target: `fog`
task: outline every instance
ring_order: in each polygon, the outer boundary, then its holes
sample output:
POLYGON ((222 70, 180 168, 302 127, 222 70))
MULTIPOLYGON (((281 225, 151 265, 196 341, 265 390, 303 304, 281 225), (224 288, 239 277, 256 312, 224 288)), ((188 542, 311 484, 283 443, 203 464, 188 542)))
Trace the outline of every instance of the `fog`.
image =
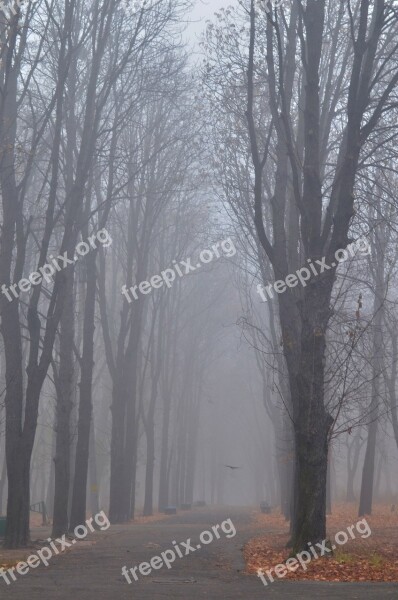
POLYGON ((149 0, 145 3, 116 0, 70 0, 56 4, 29 0, 1 12, 0 114, 1 278, 0 401, 0 512, 5 518, 4 544, 7 549, 26 548, 31 542, 32 513, 43 513, 53 536, 64 536, 102 510, 113 526, 200 506, 272 510, 289 521, 295 550, 326 537, 326 516, 336 505, 351 503, 360 516, 371 514, 375 504, 394 506, 398 499, 397 335, 396 170, 397 100, 397 21, 392 5, 355 1, 352 13, 343 2, 274 2, 271 11, 255 2, 149 0), (358 11, 363 4, 367 7, 364 39, 358 11))

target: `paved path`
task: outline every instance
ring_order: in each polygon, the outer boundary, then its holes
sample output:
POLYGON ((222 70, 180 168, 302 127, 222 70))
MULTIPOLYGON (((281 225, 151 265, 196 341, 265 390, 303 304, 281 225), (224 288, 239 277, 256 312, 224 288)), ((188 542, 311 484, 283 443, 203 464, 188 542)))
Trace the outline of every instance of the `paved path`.
POLYGON ((398 599, 398 584, 360 584, 294 583, 279 581, 265 588, 257 577, 243 574, 242 545, 255 534, 250 523, 250 511, 245 509, 218 508, 193 510, 156 523, 115 526, 105 532, 93 534, 86 543, 79 544, 62 556, 53 558, 48 568, 40 567, 23 576, 18 576, 18 581, 9 586, 0 578, 0 598, 8 600, 69 600, 76 598, 80 600, 149 600, 243 599, 252 600, 270 598, 274 600, 309 600, 313 598, 329 600, 358 599, 363 600, 398 599), (128 585, 121 573, 121 568, 125 565, 129 568, 146 561, 172 547, 172 541, 181 542, 191 538, 193 546, 198 546, 200 533, 222 522, 231 517, 238 532, 237 536, 228 540, 220 530, 221 539, 210 544, 181 559, 177 559, 170 571, 165 568, 155 571, 146 577, 140 576, 139 581, 128 585))

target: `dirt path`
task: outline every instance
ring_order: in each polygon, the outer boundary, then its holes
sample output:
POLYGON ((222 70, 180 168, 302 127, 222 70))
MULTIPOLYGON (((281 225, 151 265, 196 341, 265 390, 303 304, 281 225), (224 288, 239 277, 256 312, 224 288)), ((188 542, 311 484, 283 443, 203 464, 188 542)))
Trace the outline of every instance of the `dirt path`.
POLYGON ((398 595, 398 584, 334 584, 278 582, 266 588, 257 577, 244 575, 241 547, 254 533, 249 510, 225 507, 190 511, 160 522, 127 526, 115 526, 105 532, 92 535, 87 542, 77 545, 65 555, 53 558, 47 569, 42 566, 23 576, 9 586, 0 578, 0 598, 8 600, 69 600, 74 597, 83 600, 121 600, 134 598, 139 600, 176 599, 193 600, 206 598, 210 600, 248 598, 256 600, 266 598, 304 600, 314 597, 327 600, 358 599, 365 600, 396 599, 398 595), (150 560, 164 551, 173 547, 172 542, 186 542, 189 537, 195 551, 174 562, 171 569, 161 568, 129 585, 120 571, 125 565, 129 568, 150 560), (237 530, 237 536, 226 540, 226 534, 220 530, 221 539, 197 550, 200 533, 231 518, 237 530))

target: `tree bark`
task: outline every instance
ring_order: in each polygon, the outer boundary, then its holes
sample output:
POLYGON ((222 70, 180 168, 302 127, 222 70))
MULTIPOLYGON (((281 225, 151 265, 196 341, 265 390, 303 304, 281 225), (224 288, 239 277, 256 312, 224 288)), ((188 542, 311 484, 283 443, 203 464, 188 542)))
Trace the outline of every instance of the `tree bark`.
POLYGON ((73 270, 69 270, 64 311, 61 319, 60 342, 60 355, 59 376, 54 372, 57 394, 56 417, 56 445, 54 461, 55 470, 54 475, 54 500, 52 537, 59 537, 68 531, 69 527, 68 504, 70 480, 71 425, 70 421, 73 404, 72 398, 74 379, 74 357, 73 353, 74 339, 74 296, 73 292, 74 274, 73 270))
POLYGON ((381 378, 383 377, 383 321, 385 292, 384 273, 384 247, 382 248, 375 246, 377 265, 374 305, 372 368, 371 400, 368 418, 369 420, 367 442, 363 468, 359 509, 358 514, 361 516, 372 514, 372 509, 374 484, 376 445, 379 415, 380 395, 381 378))
POLYGON ((83 349, 81 361, 81 373, 79 407, 78 432, 71 513, 71 529, 84 523, 86 519, 87 488, 91 423, 92 419, 92 382, 94 363, 95 304, 96 294, 96 251, 92 251, 85 257, 86 275, 87 280, 83 332, 83 349))

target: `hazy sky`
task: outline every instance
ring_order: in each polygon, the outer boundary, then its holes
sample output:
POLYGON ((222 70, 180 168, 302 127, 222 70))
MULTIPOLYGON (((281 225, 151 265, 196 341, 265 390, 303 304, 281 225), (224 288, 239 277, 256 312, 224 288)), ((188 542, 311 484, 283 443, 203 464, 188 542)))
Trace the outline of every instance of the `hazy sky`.
POLYGON ((205 21, 213 16, 214 12, 223 7, 225 8, 236 3, 236 0, 196 0, 195 6, 191 13, 190 18, 191 22, 188 27, 186 33, 186 37, 188 37, 190 42, 197 47, 197 44, 201 33, 205 27, 205 21))

